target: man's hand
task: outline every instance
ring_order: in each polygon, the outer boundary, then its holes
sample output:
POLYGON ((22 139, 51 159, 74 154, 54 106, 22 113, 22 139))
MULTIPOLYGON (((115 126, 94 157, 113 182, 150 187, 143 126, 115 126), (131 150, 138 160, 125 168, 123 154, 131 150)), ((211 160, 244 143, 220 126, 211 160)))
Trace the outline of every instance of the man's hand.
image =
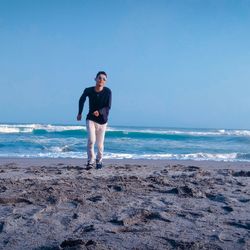
POLYGON ((94 116, 98 117, 99 115, 99 111, 94 111, 93 114, 94 116))
POLYGON ((80 114, 77 115, 77 119, 79 122, 82 118, 82 115, 80 114))

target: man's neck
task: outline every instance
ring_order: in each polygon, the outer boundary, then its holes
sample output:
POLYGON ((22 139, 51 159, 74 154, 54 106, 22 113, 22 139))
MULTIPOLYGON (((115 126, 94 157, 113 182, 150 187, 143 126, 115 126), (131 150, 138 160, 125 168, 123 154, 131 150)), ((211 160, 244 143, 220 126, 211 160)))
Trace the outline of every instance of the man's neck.
POLYGON ((95 86, 95 91, 97 92, 101 92, 102 91, 104 87, 95 86))

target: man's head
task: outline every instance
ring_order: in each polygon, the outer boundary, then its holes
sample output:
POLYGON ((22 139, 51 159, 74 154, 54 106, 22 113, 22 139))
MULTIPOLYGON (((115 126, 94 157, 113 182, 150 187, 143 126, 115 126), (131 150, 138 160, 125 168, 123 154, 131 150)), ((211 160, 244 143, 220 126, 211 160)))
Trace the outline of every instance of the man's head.
POLYGON ((107 80, 107 76, 106 72, 102 71, 99 71, 96 76, 95 80, 96 82, 96 86, 101 87, 103 87, 105 84, 107 80))

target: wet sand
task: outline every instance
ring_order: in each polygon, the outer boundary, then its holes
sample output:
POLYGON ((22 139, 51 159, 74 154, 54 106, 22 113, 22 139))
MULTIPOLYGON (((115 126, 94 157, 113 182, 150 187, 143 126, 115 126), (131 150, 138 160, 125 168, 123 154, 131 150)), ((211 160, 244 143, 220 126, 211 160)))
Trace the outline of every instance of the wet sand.
POLYGON ((250 249, 250 163, 243 162, 239 163, 200 161, 128 160, 107 160, 104 169, 98 170, 94 169, 86 170, 85 160, 77 159, 2 159, 0 161, 0 249, 93 249, 223 249, 250 249))

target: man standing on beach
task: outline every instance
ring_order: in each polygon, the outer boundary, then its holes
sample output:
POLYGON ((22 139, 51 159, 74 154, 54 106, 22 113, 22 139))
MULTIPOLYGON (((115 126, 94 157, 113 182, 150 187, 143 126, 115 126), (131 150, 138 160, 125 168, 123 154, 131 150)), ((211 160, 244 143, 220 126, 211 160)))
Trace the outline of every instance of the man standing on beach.
POLYGON ((88 160, 87 165, 87 169, 91 169, 94 165, 96 159, 96 168, 99 169, 103 167, 103 162, 102 164, 103 156, 104 144, 104 140, 107 124, 109 112, 111 105, 112 93, 110 89, 104 86, 107 80, 107 75, 103 70, 97 73, 95 80, 96 82, 95 86, 91 87, 85 89, 79 101, 79 109, 77 119, 79 122, 82 118, 82 113, 84 104, 87 96, 89 99, 89 111, 86 118, 86 124, 88 135, 87 150, 88 160), (94 146, 96 142, 97 146, 97 154, 95 160, 94 146))

